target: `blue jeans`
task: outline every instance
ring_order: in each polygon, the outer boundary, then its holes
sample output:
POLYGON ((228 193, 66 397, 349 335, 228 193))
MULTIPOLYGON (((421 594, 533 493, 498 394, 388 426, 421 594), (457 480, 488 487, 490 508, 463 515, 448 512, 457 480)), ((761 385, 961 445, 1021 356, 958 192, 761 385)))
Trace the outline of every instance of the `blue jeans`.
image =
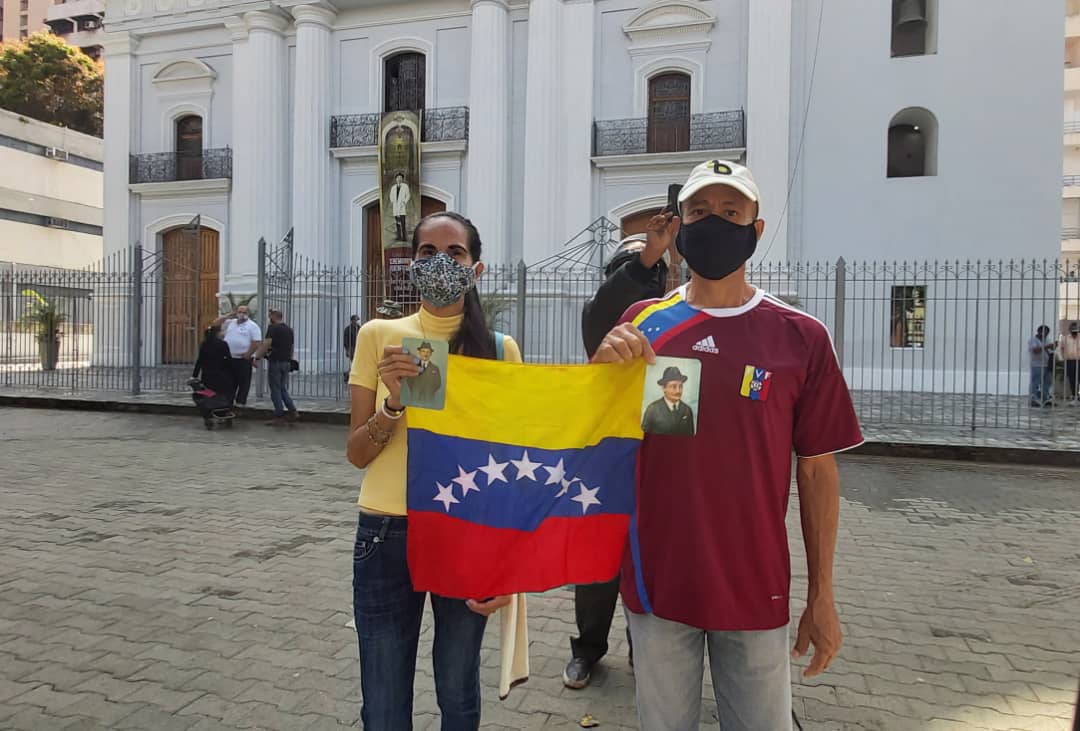
POLYGON ((786 626, 774 630, 737 632, 707 631, 647 614, 637 614, 627 611, 635 658, 636 701, 641 729, 651 731, 697 731, 699 723, 705 651, 707 646, 720 726, 725 731, 790 731, 792 727, 792 709, 788 630, 786 626))
POLYGON ((1053 369, 1049 366, 1031 366, 1030 394, 1031 402, 1041 404, 1049 402, 1052 398, 1053 376, 1053 369))
MULTIPOLYGON (((426 594, 413 590, 406 558, 407 523, 405 518, 380 516, 360 513, 353 559, 354 616, 358 638, 362 696, 361 722, 365 731, 410 731, 413 727, 413 692, 417 651, 426 594)), ((433 665, 437 702, 441 712, 441 731, 476 731, 480 726, 481 698, 479 670, 481 645, 487 618, 468 609, 464 601, 431 595, 434 623, 433 665)))
POLYGON ((288 382, 290 371, 290 363, 286 361, 268 361, 268 381, 270 393, 274 408, 274 417, 282 417, 287 411, 291 413, 297 411, 288 391, 288 382))

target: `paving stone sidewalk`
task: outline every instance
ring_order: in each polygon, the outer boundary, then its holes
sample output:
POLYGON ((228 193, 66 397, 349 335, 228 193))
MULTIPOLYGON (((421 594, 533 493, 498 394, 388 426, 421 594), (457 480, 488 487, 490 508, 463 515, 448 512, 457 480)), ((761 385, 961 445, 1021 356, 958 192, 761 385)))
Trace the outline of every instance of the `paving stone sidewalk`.
MULTIPOLYGON (((196 418, 0 408, 0 729, 332 729, 358 727, 359 698, 355 638, 351 628, 351 551, 358 473, 343 460, 343 427, 307 424, 283 431, 243 422, 232 431, 205 432, 196 418)), ((805 729, 1010 729, 1069 731, 1080 673, 1080 494, 1077 471, 851 458, 843 459, 844 498, 837 564, 837 588, 847 643, 829 674, 794 686, 795 707, 805 729)), ((532 679, 500 703, 494 688, 498 670, 494 632, 488 631, 483 661, 484 729, 575 728, 583 713, 592 713, 605 729, 637 729, 621 616, 616 618, 611 655, 587 691, 569 692, 559 681, 573 627, 572 594, 564 590, 530 597, 532 679)), ((416 729, 439 728, 430 663, 431 631, 425 623, 417 676, 416 729)), ((806 594, 795 497, 789 522, 793 548, 796 598, 806 594)), ((706 685, 702 728, 718 728, 706 685)))

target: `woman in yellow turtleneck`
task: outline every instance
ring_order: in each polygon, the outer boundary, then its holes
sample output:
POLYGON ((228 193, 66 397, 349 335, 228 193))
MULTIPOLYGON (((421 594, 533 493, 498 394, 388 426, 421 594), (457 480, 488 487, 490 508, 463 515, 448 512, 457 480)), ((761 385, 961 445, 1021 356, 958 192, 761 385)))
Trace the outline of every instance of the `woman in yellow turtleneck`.
MULTIPOLYGON (((495 336, 488 328, 474 284, 483 270, 480 235, 468 219, 445 211, 426 217, 415 229, 412 241, 414 258, 409 274, 423 300, 418 314, 395 320, 373 320, 363 325, 358 334, 351 374, 351 420, 347 451, 351 464, 366 470, 359 496, 360 513, 354 553, 354 613, 359 645, 363 702, 361 717, 365 731, 404 731, 412 728, 413 684, 425 594, 413 591, 406 558, 406 519, 407 413, 400 400, 401 379, 420 373, 413 356, 402 352, 403 337, 449 340, 451 353, 488 358, 496 358, 495 336)), ((441 711, 443 731, 476 730, 480 722, 479 666, 481 642, 488 616, 511 602, 510 595, 465 601, 431 595, 435 632, 433 659, 437 700, 441 711)), ((519 347, 508 337, 503 337, 503 356, 506 361, 521 362, 519 347)))

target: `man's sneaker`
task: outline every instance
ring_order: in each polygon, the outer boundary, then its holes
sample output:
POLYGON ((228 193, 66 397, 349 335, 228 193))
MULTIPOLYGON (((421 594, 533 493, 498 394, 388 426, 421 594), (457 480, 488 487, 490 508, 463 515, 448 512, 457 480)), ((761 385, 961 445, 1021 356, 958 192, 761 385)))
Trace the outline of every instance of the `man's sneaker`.
POLYGON ((294 423, 299 421, 299 415, 297 411, 293 410, 288 412, 285 417, 289 423, 294 423))
POLYGON ((582 689, 588 686, 591 679, 591 672, 592 664, 587 659, 574 657, 570 660, 563 673, 563 682, 566 687, 572 689, 582 689))

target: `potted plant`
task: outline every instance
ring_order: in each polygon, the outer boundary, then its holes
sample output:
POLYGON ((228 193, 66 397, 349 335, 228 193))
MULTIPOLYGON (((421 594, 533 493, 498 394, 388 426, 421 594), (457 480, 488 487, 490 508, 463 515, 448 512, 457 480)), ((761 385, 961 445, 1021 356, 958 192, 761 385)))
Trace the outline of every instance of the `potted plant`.
POLYGON ((26 289, 20 293, 25 297, 29 297, 27 311, 22 319, 23 324, 31 329, 37 340, 40 364, 43 370, 48 371, 55 370, 58 364, 60 349, 60 326, 67 320, 67 316, 61 312, 55 302, 50 302, 33 289, 26 289))

